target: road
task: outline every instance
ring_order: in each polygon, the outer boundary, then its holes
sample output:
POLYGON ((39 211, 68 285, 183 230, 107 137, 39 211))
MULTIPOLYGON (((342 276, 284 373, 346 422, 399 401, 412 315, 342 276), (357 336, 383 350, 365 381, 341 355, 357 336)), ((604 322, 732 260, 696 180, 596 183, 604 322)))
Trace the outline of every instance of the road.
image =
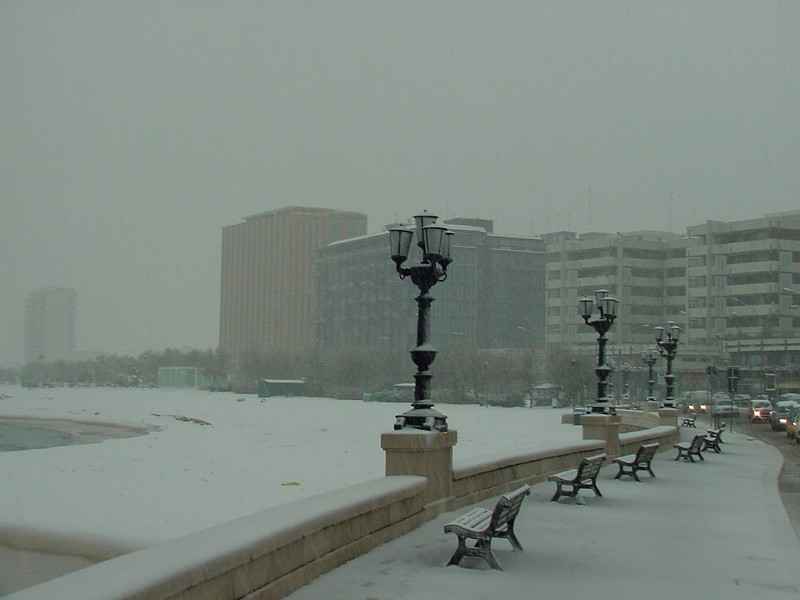
POLYGON ((784 461, 783 467, 779 476, 778 487, 780 495, 796 533, 800 538, 800 445, 792 441, 788 440, 784 431, 773 432, 768 424, 737 423, 735 426, 737 431, 743 431, 773 446, 782 453, 784 461))

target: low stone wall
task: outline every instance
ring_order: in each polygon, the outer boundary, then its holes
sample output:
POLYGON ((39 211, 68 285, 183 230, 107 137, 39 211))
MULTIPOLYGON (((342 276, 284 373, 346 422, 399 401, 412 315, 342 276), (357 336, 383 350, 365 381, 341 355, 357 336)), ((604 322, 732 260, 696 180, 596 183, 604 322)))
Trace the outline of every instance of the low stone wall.
POLYGON ((659 426, 648 429, 619 434, 621 454, 635 454, 641 444, 656 442, 660 444, 658 451, 661 452, 671 450, 673 446, 679 439, 679 432, 677 427, 671 426, 659 426))
POLYGON ((661 426, 661 419, 658 413, 634 410, 617 410, 617 415, 622 416, 622 425, 619 432, 624 433, 661 426))
MULTIPOLYGON (((616 408, 616 414, 622 417, 622 424, 620 430, 624 432, 636 431, 642 429, 659 426, 661 423, 658 413, 639 410, 625 409, 616 408)), ((576 415, 573 413, 566 413, 561 416, 561 423, 571 425, 581 425, 581 415, 576 415)))
POLYGON ((315 578, 341 564, 415 528, 426 519, 423 499, 427 484, 425 478, 410 476, 382 478, 266 510, 203 530, 165 543, 118 557, 7 596, 16 600, 55 598, 63 600, 156 599, 179 599, 196 598, 220 600, 234 599, 261 600, 281 598, 315 578))
POLYGON ((605 443, 598 441, 585 441, 572 444, 510 455, 493 455, 476 458, 462 463, 453 469, 452 497, 447 501, 446 510, 453 510, 505 492, 525 484, 531 484, 543 481, 550 475, 575 467, 583 457, 605 452, 605 443))

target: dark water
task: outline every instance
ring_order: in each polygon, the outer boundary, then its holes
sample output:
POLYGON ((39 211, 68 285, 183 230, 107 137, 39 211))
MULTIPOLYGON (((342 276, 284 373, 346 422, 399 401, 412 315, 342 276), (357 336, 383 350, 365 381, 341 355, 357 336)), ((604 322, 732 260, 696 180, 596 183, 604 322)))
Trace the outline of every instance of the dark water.
POLYGON ((9 451, 17 451, 76 444, 80 441, 74 436, 50 429, 35 427, 26 424, 0 423, 0 452, 9 451))

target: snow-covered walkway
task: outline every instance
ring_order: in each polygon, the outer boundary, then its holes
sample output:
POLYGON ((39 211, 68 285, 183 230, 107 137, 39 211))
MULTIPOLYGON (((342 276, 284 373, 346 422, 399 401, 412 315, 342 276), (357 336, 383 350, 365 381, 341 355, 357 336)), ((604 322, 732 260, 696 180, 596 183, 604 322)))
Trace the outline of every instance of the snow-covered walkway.
POLYGON ((782 458, 774 448, 740 434, 728 434, 723 455, 709 455, 704 463, 690 464, 672 462, 673 452, 659 455, 653 466, 658 478, 641 482, 612 480, 617 467, 605 467, 598 484, 605 497, 587 496, 583 507, 563 498, 560 504, 549 502, 553 484, 537 484, 522 509, 516 528, 526 552, 514 554, 504 540, 496 540, 496 556, 506 571, 493 572, 476 559, 465 558, 462 567, 444 567, 456 546, 456 537, 442 534, 442 525, 464 511, 449 513, 333 571, 294 593, 291 600, 346 600, 547 598, 656 599, 705 598, 748 599, 797 598, 800 593, 800 546, 777 493, 776 480, 782 458))

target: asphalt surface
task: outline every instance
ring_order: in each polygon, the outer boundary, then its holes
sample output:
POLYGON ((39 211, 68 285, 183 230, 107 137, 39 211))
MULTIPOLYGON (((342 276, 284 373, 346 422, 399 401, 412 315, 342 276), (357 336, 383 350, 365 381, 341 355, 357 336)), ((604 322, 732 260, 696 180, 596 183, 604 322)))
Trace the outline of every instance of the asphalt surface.
POLYGON ((785 431, 773 431, 768 423, 734 423, 734 430, 747 433, 758 439, 771 445, 782 453, 784 461, 778 480, 778 490, 796 534, 800 537, 800 444, 788 439, 785 431))

